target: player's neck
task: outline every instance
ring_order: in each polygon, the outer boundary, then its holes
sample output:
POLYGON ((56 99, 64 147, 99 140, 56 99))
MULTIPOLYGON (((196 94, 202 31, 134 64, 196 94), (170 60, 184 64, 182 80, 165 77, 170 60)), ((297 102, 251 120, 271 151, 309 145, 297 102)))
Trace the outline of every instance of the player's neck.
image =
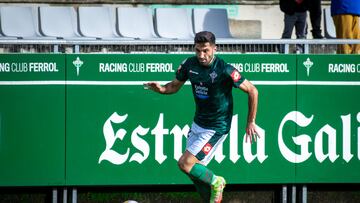
POLYGON ((214 54, 211 60, 208 65, 207 65, 204 67, 210 68, 212 65, 215 59, 215 55, 214 54))
POLYGON ((214 54, 208 66, 211 66, 215 59, 215 55, 214 54))

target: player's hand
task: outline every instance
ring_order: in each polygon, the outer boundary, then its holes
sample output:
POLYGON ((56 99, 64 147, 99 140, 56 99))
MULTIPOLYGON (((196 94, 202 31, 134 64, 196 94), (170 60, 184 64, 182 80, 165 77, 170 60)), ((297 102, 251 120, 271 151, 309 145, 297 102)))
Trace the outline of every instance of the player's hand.
POLYGON ((163 88, 159 83, 155 82, 148 82, 143 84, 145 89, 149 89, 156 92, 161 93, 162 93, 163 88))
POLYGON ((251 144, 254 140, 255 143, 259 137, 260 139, 260 137, 256 130, 256 126, 255 122, 250 122, 247 124, 246 131, 246 140, 245 140, 247 144, 248 139, 249 139, 251 144))

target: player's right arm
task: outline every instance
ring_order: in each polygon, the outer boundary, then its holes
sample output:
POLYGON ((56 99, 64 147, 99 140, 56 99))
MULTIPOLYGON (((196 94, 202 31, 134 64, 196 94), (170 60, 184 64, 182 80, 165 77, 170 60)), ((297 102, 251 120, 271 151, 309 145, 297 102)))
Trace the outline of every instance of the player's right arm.
POLYGON ((177 70, 175 79, 168 83, 164 85, 163 86, 156 82, 149 82, 144 84, 144 86, 151 90, 152 90, 161 94, 172 94, 177 92, 184 84, 188 78, 188 65, 186 64, 187 60, 188 59, 184 60, 177 70))
POLYGON ((185 81, 181 81, 177 79, 175 79, 170 82, 162 86, 157 82, 149 82, 144 84, 148 89, 152 90, 161 94, 171 94, 175 93, 184 85, 185 81))

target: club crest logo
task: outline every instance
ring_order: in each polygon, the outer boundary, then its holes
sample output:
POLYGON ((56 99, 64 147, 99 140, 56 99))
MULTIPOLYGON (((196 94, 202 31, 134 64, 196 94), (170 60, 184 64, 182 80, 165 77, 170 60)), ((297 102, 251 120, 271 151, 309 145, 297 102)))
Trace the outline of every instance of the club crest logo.
POLYGON ((82 66, 84 62, 79 59, 81 58, 77 57, 76 60, 73 61, 73 65, 75 66, 77 74, 78 77, 79 75, 80 67, 82 66))
POLYGON ((307 60, 303 62, 304 67, 305 67, 307 72, 307 76, 309 77, 310 71, 310 69, 313 65, 313 63, 308 57, 307 60))
POLYGON ((214 81, 217 76, 216 72, 214 71, 208 75, 211 77, 212 81, 213 84, 214 82, 214 81))

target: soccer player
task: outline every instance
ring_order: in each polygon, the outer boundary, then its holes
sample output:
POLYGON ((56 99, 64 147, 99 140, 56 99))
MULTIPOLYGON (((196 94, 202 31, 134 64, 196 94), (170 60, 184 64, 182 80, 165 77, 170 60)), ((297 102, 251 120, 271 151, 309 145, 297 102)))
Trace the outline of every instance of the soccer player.
POLYGON ((248 112, 246 130, 246 140, 254 141, 258 138, 255 122, 258 100, 258 92, 255 86, 242 76, 239 71, 215 55, 216 50, 215 37, 213 33, 207 31, 203 31, 196 34, 194 39, 196 56, 187 58, 178 68, 175 79, 163 86, 156 82, 150 82, 143 84, 150 89, 161 94, 169 94, 176 93, 184 84, 188 80, 190 80, 196 105, 195 117, 187 138, 186 150, 178 161, 178 165, 181 170, 191 178, 201 196, 206 202, 217 203, 221 202, 222 198, 222 193, 226 183, 224 178, 216 175, 210 170, 206 166, 213 157, 216 150, 224 141, 230 129, 233 113, 233 106, 232 87, 239 88, 248 94, 248 112))

